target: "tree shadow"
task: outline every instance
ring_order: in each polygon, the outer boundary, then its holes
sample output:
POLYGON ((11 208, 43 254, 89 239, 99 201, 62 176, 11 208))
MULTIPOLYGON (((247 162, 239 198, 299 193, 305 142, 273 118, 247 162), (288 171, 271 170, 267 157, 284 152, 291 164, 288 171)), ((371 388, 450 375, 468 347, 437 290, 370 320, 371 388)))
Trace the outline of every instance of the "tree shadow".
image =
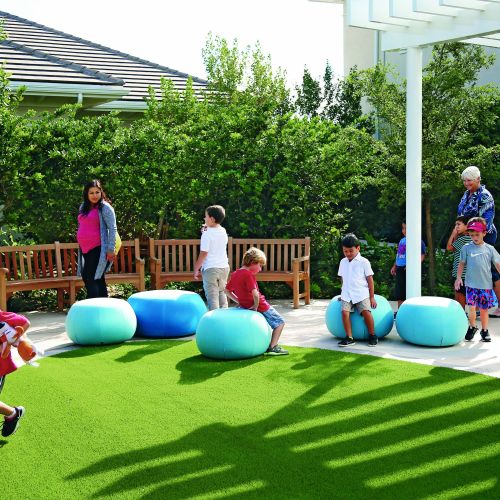
POLYGON ((206 357, 202 355, 197 355, 181 360, 175 367, 180 373, 179 384, 194 384, 201 383, 213 378, 218 377, 225 373, 246 368, 255 364, 265 362, 268 360, 265 356, 258 356, 254 358, 238 360, 217 360, 206 357))
MULTIPOLYGON (((449 490, 451 497, 465 497, 469 490, 485 498, 498 498, 498 479, 494 472, 500 453, 500 446, 491 436, 498 436, 500 401, 498 381, 443 369, 433 369, 429 375, 409 378, 402 372, 400 378, 375 388, 359 389, 358 377, 375 374, 381 363, 379 358, 339 354, 338 363, 332 364, 333 358, 316 351, 310 351, 293 367, 302 375, 316 367, 315 361, 323 364, 322 377, 301 395, 269 416, 250 423, 230 425, 222 422, 204 425, 178 439, 106 457, 68 476, 69 481, 92 477, 96 480, 112 470, 120 470, 120 477, 110 484, 97 486, 93 498, 131 494, 143 498, 191 498, 197 496, 224 498, 330 498, 342 496, 353 498, 397 498, 403 494, 407 498, 433 497, 449 490)), ((244 368, 265 358, 235 362, 216 362, 196 355, 177 364, 183 383, 198 383, 231 371, 244 368)))
POLYGON ((181 342, 175 341, 157 341, 153 342, 149 341, 134 341, 133 343, 129 343, 128 347, 133 349, 128 350, 124 355, 114 360, 121 363, 128 363, 138 361, 147 356, 153 355, 182 345, 181 342))

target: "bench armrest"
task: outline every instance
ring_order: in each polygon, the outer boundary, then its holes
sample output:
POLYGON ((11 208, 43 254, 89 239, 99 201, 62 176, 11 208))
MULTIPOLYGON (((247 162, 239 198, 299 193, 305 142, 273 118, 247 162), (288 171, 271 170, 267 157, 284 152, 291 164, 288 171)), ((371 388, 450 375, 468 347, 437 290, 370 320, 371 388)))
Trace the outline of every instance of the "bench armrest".
POLYGON ((302 256, 304 257, 297 258, 293 258, 292 261, 293 262, 303 262, 308 261, 310 260, 310 256, 302 256))
POLYGON ((5 275, 6 277, 9 273, 9 269, 5 268, 0 268, 0 275, 5 275))

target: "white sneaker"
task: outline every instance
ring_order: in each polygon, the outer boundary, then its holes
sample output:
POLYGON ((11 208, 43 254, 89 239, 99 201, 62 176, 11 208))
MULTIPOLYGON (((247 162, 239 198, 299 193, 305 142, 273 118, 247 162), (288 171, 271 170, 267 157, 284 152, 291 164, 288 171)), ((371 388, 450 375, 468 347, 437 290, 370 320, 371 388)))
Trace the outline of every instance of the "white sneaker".
POLYGON ((489 313, 489 317, 492 318, 500 318, 500 307, 497 307, 496 309, 490 312, 489 313))

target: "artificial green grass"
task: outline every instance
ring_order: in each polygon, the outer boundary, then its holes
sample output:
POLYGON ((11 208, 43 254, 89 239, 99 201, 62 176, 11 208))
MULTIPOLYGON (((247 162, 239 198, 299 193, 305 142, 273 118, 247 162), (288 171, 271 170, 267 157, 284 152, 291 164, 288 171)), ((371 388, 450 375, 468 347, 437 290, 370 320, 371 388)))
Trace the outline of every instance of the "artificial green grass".
POLYGON ((327 498, 499 498, 500 442, 500 381, 486 376, 374 357, 314 349, 291 348, 290 356, 219 362, 200 357, 193 341, 133 342, 113 347, 84 348, 43 359, 38 370, 26 367, 8 376, 1 399, 12 404, 24 404, 28 411, 18 432, 7 440, 1 440, 0 497, 61 499, 98 498, 327 498))

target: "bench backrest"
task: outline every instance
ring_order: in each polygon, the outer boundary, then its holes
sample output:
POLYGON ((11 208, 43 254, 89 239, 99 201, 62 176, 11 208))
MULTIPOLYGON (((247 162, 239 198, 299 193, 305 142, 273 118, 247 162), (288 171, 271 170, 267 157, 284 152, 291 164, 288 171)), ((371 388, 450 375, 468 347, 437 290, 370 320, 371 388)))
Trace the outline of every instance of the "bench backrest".
POLYGON ((7 280, 26 280, 56 278, 61 276, 61 264, 59 248, 58 242, 52 244, 13 246, 0 246, 0 267, 8 269, 7 280))
POLYGON ((294 239, 249 239, 231 238, 228 247, 228 254, 231 271, 241 267, 243 255, 250 247, 254 247, 258 248, 264 252, 267 258, 266 266, 262 267, 264 272, 290 272, 292 269, 292 260, 298 258, 310 255, 310 238, 294 239))
MULTIPOLYGON (((140 258, 140 252, 139 239, 122 241, 122 245, 119 252, 115 257, 113 265, 109 272, 110 274, 137 273, 136 262, 136 257, 140 258)), ((79 247, 78 243, 60 243, 61 255, 62 276, 77 276, 78 249, 79 247)))
MULTIPOLYGON (((310 255, 310 238, 294 239, 242 239, 229 237, 228 242, 228 254, 230 269, 234 270, 241 266, 243 255, 248 248, 254 246, 264 251, 267 257, 267 264, 264 270, 268 272, 290 272, 292 268, 292 259, 310 255)), ((150 255, 160 260, 162 273, 192 272, 200 250, 200 239, 174 239, 158 240, 150 239, 150 255)))

